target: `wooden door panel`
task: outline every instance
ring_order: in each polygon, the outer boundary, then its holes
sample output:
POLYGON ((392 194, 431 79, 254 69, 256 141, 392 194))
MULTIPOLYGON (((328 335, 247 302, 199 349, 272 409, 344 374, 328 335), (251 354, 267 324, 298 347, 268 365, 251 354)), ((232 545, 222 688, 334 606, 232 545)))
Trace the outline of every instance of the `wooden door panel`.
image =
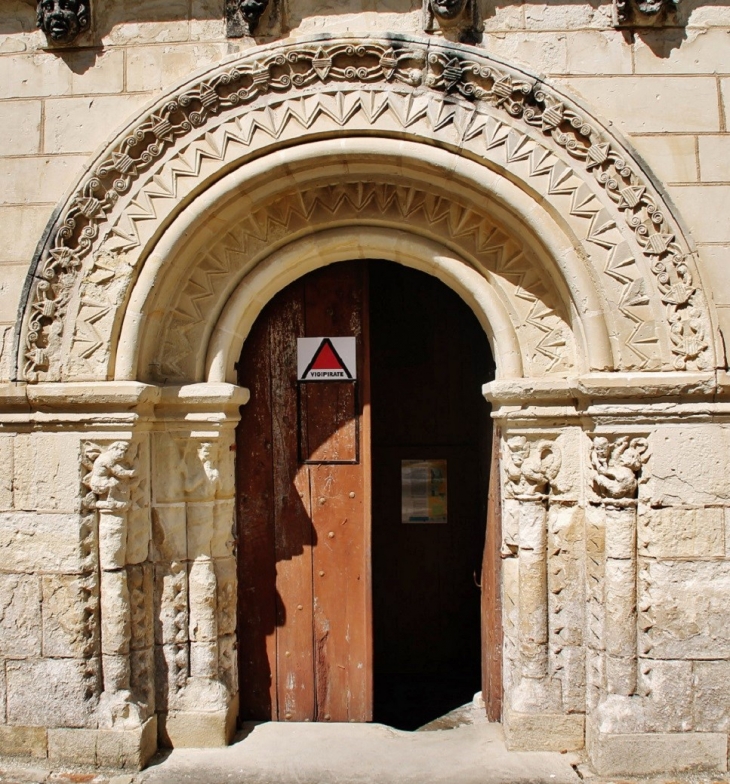
POLYGON ((482 689, 488 720, 496 722, 501 721, 502 705, 502 639, 501 564, 500 552, 502 535, 501 510, 500 477, 499 473, 501 436, 498 428, 494 428, 491 455, 487 523, 481 582, 482 588, 482 689))
POLYGON ((277 719, 298 721, 311 718, 314 711, 314 670, 311 643, 312 613, 312 549, 314 537, 310 516, 310 490, 307 472, 298 465, 296 375, 292 376, 292 367, 296 367, 296 336, 303 334, 305 316, 301 291, 295 286, 282 292, 276 300, 270 322, 270 351, 274 480, 274 523, 276 546, 277 629, 276 642, 277 719))
POLYGON ((241 589, 239 606, 241 645, 241 696, 241 717, 287 720, 367 720, 371 709, 369 653, 371 646, 369 554, 369 430, 361 415, 366 402, 368 370, 363 341, 364 265, 353 261, 309 274, 280 293, 262 312, 243 351, 239 377, 252 391, 252 401, 243 409, 239 437, 240 449, 251 452, 238 461, 239 495, 248 499, 262 489, 267 495, 240 504, 241 589), (312 382, 296 386, 296 355, 297 337, 353 336, 358 337, 358 383, 312 382), (271 606, 264 624, 256 603, 263 598, 271 606), (247 519, 255 505, 257 516, 255 524, 247 519), (255 552, 264 539, 266 554, 255 552), (268 699, 250 697, 266 690, 268 699), (250 472, 251 466, 259 466, 258 474, 250 472))
POLYGON ((268 323, 261 321, 255 324, 247 341, 248 350, 239 366, 239 382, 250 389, 251 396, 245 415, 237 431, 237 469, 239 477, 246 477, 246 483, 239 483, 237 498, 239 608, 246 608, 239 613, 238 630, 239 690, 247 696, 241 707, 242 720, 257 719, 277 713, 276 676, 270 665, 276 660, 276 569, 274 535, 272 423, 270 389, 269 334, 268 323))

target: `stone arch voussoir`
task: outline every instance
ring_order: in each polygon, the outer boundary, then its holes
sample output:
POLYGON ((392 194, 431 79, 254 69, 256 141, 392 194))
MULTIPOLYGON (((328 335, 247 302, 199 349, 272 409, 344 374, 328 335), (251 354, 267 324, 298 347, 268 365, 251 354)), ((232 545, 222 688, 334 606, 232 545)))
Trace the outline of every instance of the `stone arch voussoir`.
MULTIPOLYGON (((215 368, 210 345, 227 299, 242 282, 241 267, 220 271, 224 284, 209 294, 214 304, 206 317, 194 299, 183 331, 192 341, 188 359, 165 368, 145 348, 128 344, 150 318, 168 342, 185 319, 185 303, 150 299, 150 282, 163 289, 182 273, 179 267, 166 282, 163 248, 193 205, 198 216, 209 206, 206 231, 219 238, 237 230, 255 239, 256 226, 215 221, 232 195, 215 188, 246 167, 282 174, 276 182, 288 182, 289 213, 277 218, 275 202, 255 201, 251 179, 238 181, 237 208, 266 219, 259 233, 279 222, 287 230, 252 254, 240 261, 247 270, 308 232, 335 230, 340 222, 394 229, 409 222, 408 204, 419 200, 422 229, 414 231, 421 241, 438 241, 468 267, 477 267, 506 314, 500 341, 520 344, 506 376, 564 375, 574 370, 709 370, 717 364, 712 312, 699 284, 695 254, 672 210, 624 145, 597 120, 553 88, 470 47, 403 36, 366 38, 316 38, 266 45, 213 68, 165 95, 137 118, 98 156, 61 206, 30 272, 16 352, 17 377, 29 382, 121 378, 184 381, 202 380, 215 368), (371 140, 375 165, 341 181, 309 178, 306 187, 296 188, 298 174, 285 173, 292 151, 309 143, 327 144, 333 159, 353 140, 371 140), (409 148, 410 181, 397 180, 398 153, 386 145, 409 148), (488 264, 479 258, 489 252, 487 225, 506 237, 488 264), (429 188, 419 186, 417 146, 421 151, 421 183, 429 166, 438 174, 429 188), (344 212, 325 220, 326 192, 344 212), (458 195, 467 181, 481 183, 469 200, 458 195), (512 250, 525 269, 509 268, 512 250), (393 171, 376 176, 378 164, 393 171), (309 221, 309 229, 285 221, 309 221), (442 200, 451 195, 452 213, 442 200)), ((198 282, 215 280, 216 269, 186 268, 198 282)))

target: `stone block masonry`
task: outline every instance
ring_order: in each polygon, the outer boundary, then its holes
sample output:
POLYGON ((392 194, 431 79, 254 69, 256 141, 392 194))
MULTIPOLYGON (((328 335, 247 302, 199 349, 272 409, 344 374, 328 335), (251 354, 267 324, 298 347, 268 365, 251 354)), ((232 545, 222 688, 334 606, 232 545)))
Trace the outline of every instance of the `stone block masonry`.
POLYGON ((247 392, 231 384, 244 339, 261 308, 281 287, 310 269, 347 258, 385 258, 438 276, 470 304, 492 339, 498 378, 485 389, 501 436, 504 727, 512 748, 585 750, 602 775, 648 775, 672 769, 727 770, 730 576, 730 416, 726 348, 730 327, 730 222, 728 7, 707 3, 680 4, 672 21, 632 33, 614 28, 612 3, 477 3, 475 44, 458 43, 466 28, 425 22, 421 3, 350 0, 335 13, 325 0, 272 4, 248 37, 227 39, 223 2, 94 0, 91 21, 72 44, 50 42, 36 27, 33 3, 9 0, 0 9, 0 431, 0 754, 138 769, 158 745, 223 745, 231 739, 237 712, 235 505, 233 432, 247 392))

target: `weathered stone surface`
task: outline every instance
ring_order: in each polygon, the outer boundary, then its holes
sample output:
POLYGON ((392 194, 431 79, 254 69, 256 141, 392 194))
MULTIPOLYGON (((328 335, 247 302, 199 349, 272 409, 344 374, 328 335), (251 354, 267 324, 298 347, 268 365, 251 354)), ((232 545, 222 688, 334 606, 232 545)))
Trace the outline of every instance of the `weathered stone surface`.
POLYGON ((87 727, 94 721, 95 696, 98 692, 98 664, 94 661, 67 659, 44 659, 33 661, 10 661, 6 662, 7 684, 7 719, 9 724, 42 727, 87 727), (38 688, 38 684, 43 684, 43 689, 38 688))
POLYGON ((690 135, 674 135, 654 136, 633 136, 631 140, 641 155, 658 175, 666 182, 696 182, 698 178, 698 170, 695 137, 690 135))
POLYGON ((98 612, 99 600, 98 584, 95 575, 87 577, 55 575, 42 577, 43 603, 43 656, 81 658, 90 656, 98 650, 99 640, 98 612))
POLYGON ((48 757, 51 762, 86 766, 95 765, 112 768, 138 770, 142 768, 156 750, 157 733, 156 718, 152 716, 140 729, 120 731, 73 729, 52 729, 48 731, 48 757))
POLYGON ((561 80, 575 94, 595 105, 600 105, 606 115, 611 116, 624 133, 715 131, 719 130, 719 119, 716 102, 712 104, 716 94, 716 86, 711 78, 657 77, 650 79, 639 77, 625 77, 619 80, 606 77, 561 80), (688 113, 681 116, 671 109, 680 102, 688 113))
POLYGON ((161 714, 160 739, 161 745, 176 748, 215 747, 226 746, 231 740, 235 731, 237 707, 237 702, 228 711, 204 712, 173 711, 167 714, 161 714))
POLYGON ((157 718, 153 716, 146 720, 141 728, 122 732, 99 730, 97 734, 96 745, 96 763, 101 766, 134 770, 141 770, 157 749, 157 718))
POLYGON ((61 728, 48 730, 48 758, 51 763, 61 763, 83 765, 96 765, 96 743, 98 731, 93 729, 75 729, 61 728))
POLYGON ((595 732, 589 720, 587 728, 587 746, 591 762, 595 770, 602 776, 629 775, 649 775, 673 771, 702 770, 727 771, 727 735, 719 733, 647 733, 606 735, 595 732))
POLYGON ((153 535, 155 554, 155 560, 164 561, 184 561, 187 557, 186 507, 184 503, 153 507, 152 514, 153 535))
POLYGON ((655 430, 650 437, 651 468, 647 485, 640 489, 640 498, 647 498, 652 506, 702 506, 727 502, 730 498, 730 487, 726 481, 730 473, 730 432, 726 427, 701 425, 693 427, 665 427, 655 430))
POLYGON ((675 732, 687 732, 695 729, 692 712, 693 690, 693 663, 688 661, 677 661, 641 660, 639 670, 642 681, 642 693, 647 694, 644 706, 644 713, 647 731, 660 733, 675 732))
POLYGON ((725 555, 725 516, 723 508, 684 509, 677 507, 657 509, 642 507, 639 514, 638 523, 639 551, 643 554, 657 558, 698 557, 708 556, 721 557, 725 555))
POLYGON ((128 567, 128 583, 130 599, 131 625, 131 648, 135 650, 148 649, 152 647, 154 643, 153 614, 154 600, 154 581, 153 568, 151 564, 146 564, 140 566, 128 567))
POLYGON ((128 116, 149 100, 149 93, 140 93, 133 95, 103 96, 50 99, 46 101, 44 136, 44 151, 48 153, 71 152, 91 152, 108 137, 114 129, 109 117, 118 116, 128 116))
POLYGON ((144 91, 161 89, 174 83, 201 67, 218 61, 227 55, 227 46, 221 42, 213 44, 174 45, 147 47, 139 46, 128 49, 127 57, 127 88, 131 91, 144 91))
POLYGON ((694 667, 693 712, 695 729, 700 732, 727 732, 730 727, 730 691, 727 686, 730 682, 730 661, 696 661, 694 667))
POLYGON ((214 564, 217 586, 217 615, 218 635, 234 634, 236 629, 237 573, 236 560, 232 558, 216 559, 214 564))
POLYGON ((85 161, 85 156, 58 155, 39 157, 0 158, 0 176, 5 184, 0 196, 0 205, 11 205, 55 202, 70 185, 85 161), (36 185, 43 181, 43 192, 39 193, 36 185))
POLYGON ((41 655, 41 595, 39 578, 22 574, 0 574, 0 656, 26 656, 41 655))
POLYGON ((36 757, 45 759, 47 751, 47 735, 45 727, 29 726, 0 726, 0 755, 36 757))
POLYGON ((504 713, 503 720, 506 737, 507 749, 514 750, 566 751, 584 748, 585 715, 581 714, 564 714, 544 713, 536 714, 518 713, 507 709, 504 713))
POLYGON ((35 514, 31 512, 0 512, 0 570, 11 572, 54 572, 70 574, 88 571, 93 563, 94 533, 92 522, 76 514, 35 514))
POLYGON ((5 664, 4 660, 0 660, 0 725, 5 723, 6 719, 6 683, 5 664))
POLYGON ((730 604, 727 598, 730 593, 730 562, 716 561, 704 562, 658 562, 642 559, 639 577, 639 605, 642 611, 642 620, 639 637, 639 648, 642 655, 653 658, 680 659, 722 659, 730 657, 730 604))
POLYGON ((14 467, 14 488, 15 508, 21 510, 74 512, 79 510, 80 496, 80 446, 78 436, 52 433, 18 434, 15 440, 14 467))
POLYGON ((15 101, 0 103, 0 147, 3 155, 15 155, 34 154, 40 152, 41 101, 15 101))

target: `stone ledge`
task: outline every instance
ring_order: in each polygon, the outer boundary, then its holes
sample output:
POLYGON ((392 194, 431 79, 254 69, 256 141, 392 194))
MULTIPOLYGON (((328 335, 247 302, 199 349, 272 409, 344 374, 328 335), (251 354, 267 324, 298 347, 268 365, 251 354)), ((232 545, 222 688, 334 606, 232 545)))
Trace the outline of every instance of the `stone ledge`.
POLYGON ((43 758, 47 757, 47 732, 46 727, 1 725, 0 730, 0 756, 17 756, 43 758))
POLYGON ((121 731, 107 730, 73 729, 65 728, 48 730, 48 756, 50 761, 60 763, 86 765, 97 765, 102 767, 141 770, 157 750, 157 717, 151 717, 138 729, 121 731))
POLYGON ((585 716, 581 714, 536 713, 532 714, 516 712, 506 708, 502 717, 507 749, 515 751, 572 751, 582 749, 585 744, 585 716))
POLYGON ((596 731, 588 721, 586 738, 589 757, 594 770, 601 776, 625 775, 640 776, 700 770, 727 772, 727 758, 728 736, 724 733, 662 733, 604 734, 596 731))

